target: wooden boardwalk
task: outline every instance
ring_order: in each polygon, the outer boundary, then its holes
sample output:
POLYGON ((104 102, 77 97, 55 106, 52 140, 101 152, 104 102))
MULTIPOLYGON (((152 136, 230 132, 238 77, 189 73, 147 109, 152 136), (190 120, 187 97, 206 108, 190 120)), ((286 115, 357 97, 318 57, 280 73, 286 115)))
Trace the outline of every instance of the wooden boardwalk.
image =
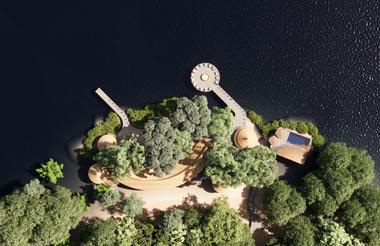
POLYGON ((101 89, 99 88, 95 91, 101 99, 120 117, 122 124, 122 128, 125 128, 129 126, 130 124, 127 116, 125 112, 101 89))

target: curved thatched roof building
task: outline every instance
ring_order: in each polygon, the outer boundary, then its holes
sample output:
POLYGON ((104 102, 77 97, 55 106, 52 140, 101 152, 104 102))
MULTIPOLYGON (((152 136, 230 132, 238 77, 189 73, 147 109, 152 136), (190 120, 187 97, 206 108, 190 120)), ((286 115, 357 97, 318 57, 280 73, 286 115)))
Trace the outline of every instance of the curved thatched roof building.
POLYGON ((100 151, 110 148, 115 145, 117 144, 117 140, 115 135, 113 134, 107 134, 100 137, 97 142, 97 149, 100 151))
POLYGON ((110 179, 110 175, 107 169, 102 166, 101 165, 96 163, 91 166, 88 171, 88 176, 91 182, 92 182, 96 184, 108 183, 110 179))
POLYGON ((255 129, 249 128, 241 128, 237 130, 234 135, 234 142, 237 147, 241 149, 246 148, 250 148, 255 146, 258 144, 257 141, 257 135, 254 130, 255 129))

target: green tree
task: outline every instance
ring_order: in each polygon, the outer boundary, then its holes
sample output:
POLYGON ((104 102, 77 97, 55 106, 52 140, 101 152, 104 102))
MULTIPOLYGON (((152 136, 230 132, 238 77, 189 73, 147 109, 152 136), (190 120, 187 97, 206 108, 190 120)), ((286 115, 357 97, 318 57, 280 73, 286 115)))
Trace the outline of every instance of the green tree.
POLYGON ((264 205, 268 218, 273 222, 277 224, 282 225, 286 224, 289 220, 305 212, 306 208, 306 203, 302 196, 296 191, 297 190, 284 182, 285 181, 276 180, 272 185, 268 187, 265 198, 264 205))
POLYGON ((313 173, 309 173, 303 178, 304 184, 302 187, 302 192, 306 200, 308 205, 315 203, 316 201, 320 201, 324 199, 326 194, 325 187, 322 181, 313 173))
POLYGON ((188 132, 196 138, 200 138, 208 135, 207 127, 210 121, 211 112, 208 107, 207 97, 203 96, 196 96, 191 100, 185 97, 179 98, 177 101, 177 108, 173 113, 171 117, 172 121, 174 127, 178 128, 179 130, 188 132))
POLYGON ((117 145, 105 150, 100 152, 94 156, 94 160, 101 164, 105 167, 111 171, 111 175, 116 179, 131 175, 132 174, 137 173, 144 169, 145 155, 144 146, 139 144, 136 138, 133 137, 126 140, 121 140, 117 145))
POLYGON ((25 185, 21 190, 16 190, 10 194, 0 198, 0 245, 47 245, 58 244, 66 242, 69 237, 69 231, 74 228, 78 224, 84 209, 78 197, 73 195, 68 189, 58 186, 52 191, 41 186, 37 180, 32 180, 29 184, 25 185))
POLYGON ((315 227, 307 217, 301 216, 299 216, 289 220, 284 229, 284 232, 283 241, 285 245, 300 246, 312 246, 316 245, 315 238, 316 229, 315 227))
POLYGON ((121 219, 116 219, 112 217, 107 220, 103 221, 100 219, 96 218, 91 221, 84 228, 81 233, 81 239, 82 245, 112 246, 124 245, 128 246, 132 245, 138 231, 135 226, 134 221, 130 218, 121 219))
POLYGON ((309 203, 317 214, 322 215, 332 215, 343 201, 347 201, 356 190, 372 182, 375 174, 374 166, 374 162, 371 156, 365 151, 347 146, 346 144, 337 142, 329 145, 320 153, 317 161, 318 165, 318 169, 305 177, 304 194, 309 203))
POLYGON ((50 159, 48 162, 41 164, 41 167, 36 169, 36 171, 39 175, 41 178, 45 179, 49 182, 56 184, 58 179, 61 178, 63 178, 63 169, 64 165, 59 163, 51 158, 50 159))
POLYGON ((180 149, 175 143, 179 141, 174 128, 172 127, 169 119, 165 117, 159 119, 155 122, 151 120, 147 121, 144 127, 144 143, 146 151, 146 164, 148 168, 154 169, 155 175, 160 176, 167 174, 175 167, 179 160, 183 159, 186 155, 186 154, 181 148, 187 145, 182 143, 180 149))
POLYGON ((204 227, 204 237, 203 241, 204 245, 236 245, 243 246, 254 245, 254 240, 253 240, 248 226, 242 222, 241 218, 236 211, 229 207, 227 201, 224 199, 217 199, 213 201, 210 212, 207 216, 204 227))
POLYGON ((123 213, 127 215, 129 217, 134 217, 141 214, 143 210, 144 202, 140 197, 138 197, 136 193, 132 193, 124 202, 123 213))
POLYGON ((136 220, 135 222, 135 226, 137 231, 134 239, 132 245, 135 246, 149 246, 153 245, 153 234, 155 229, 151 222, 147 221, 143 222, 136 220))
POLYGON ((40 197, 45 191, 45 187, 42 185, 41 185, 39 180, 37 179, 33 179, 23 187, 23 189, 24 193, 31 197, 40 197))
POLYGON ((177 129, 174 129, 175 133, 175 140, 174 142, 175 146, 187 154, 191 154, 193 152, 192 149, 194 144, 191 138, 191 134, 189 132, 185 131, 181 131, 177 129))
POLYGON ((356 191, 349 200, 343 203, 337 212, 338 223, 339 222, 345 225, 346 230, 354 235, 364 243, 371 246, 380 245, 380 188, 370 185, 361 188, 356 191))
POLYGON ((214 145, 218 145, 220 142, 220 145, 227 144, 231 144, 231 136, 233 132, 233 127, 232 114, 230 109, 226 107, 226 108, 222 109, 222 108, 213 107, 212 110, 211 118, 210 122, 208 126, 208 132, 210 136, 214 139, 214 145))
POLYGON ((326 246, 335 246, 339 245, 344 246, 364 246, 364 244, 345 231, 344 228, 337 223, 331 220, 325 219, 327 220, 321 219, 320 220, 318 225, 319 229, 318 237, 319 239, 319 244, 317 245, 326 246))
POLYGON ((112 190, 99 194, 98 198, 99 204, 103 209, 105 209, 115 205, 120 201, 121 197, 120 192, 115 190, 112 190))
POLYGON ((212 150, 208 153, 207 160, 206 175, 211 178, 214 185, 231 186, 235 187, 243 183, 255 187, 260 187, 272 184, 274 180, 274 175, 277 169, 276 155, 273 151, 266 147, 262 146, 256 146, 253 148, 248 148, 240 150, 230 144, 229 146, 221 146, 212 150))
POLYGON ((157 240, 158 245, 183 245, 185 238, 187 230, 186 229, 186 225, 183 223, 182 219, 184 215, 184 211, 180 209, 175 208, 164 214, 162 227, 160 229, 157 240))

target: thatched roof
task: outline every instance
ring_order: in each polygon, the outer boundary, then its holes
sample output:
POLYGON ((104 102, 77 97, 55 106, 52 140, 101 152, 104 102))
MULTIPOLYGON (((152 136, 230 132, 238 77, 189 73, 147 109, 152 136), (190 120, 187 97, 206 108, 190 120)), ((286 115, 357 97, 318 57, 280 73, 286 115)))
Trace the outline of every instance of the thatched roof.
POLYGON ((100 137, 97 142, 97 149, 100 151, 110 148, 115 145, 117 144, 117 140, 115 135, 113 134, 107 134, 100 137))
POLYGON ((91 166, 88 171, 88 176, 91 182, 95 183, 96 184, 100 184, 104 183, 108 181, 110 177, 108 170, 99 164, 96 163, 91 166))
POLYGON ((235 133, 234 138, 235 145, 241 149, 246 148, 250 148, 255 146, 257 141, 256 132, 255 134, 254 129, 250 128, 240 128, 242 129, 238 129, 235 133))

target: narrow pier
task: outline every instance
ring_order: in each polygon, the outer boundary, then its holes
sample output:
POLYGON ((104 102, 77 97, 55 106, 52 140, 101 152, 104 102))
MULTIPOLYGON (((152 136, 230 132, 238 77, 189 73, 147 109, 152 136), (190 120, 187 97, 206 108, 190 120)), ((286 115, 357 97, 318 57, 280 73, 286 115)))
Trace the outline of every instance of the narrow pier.
POLYGON ((130 124, 130 123, 126 114, 111 98, 107 95, 106 94, 102 89, 99 88, 95 91, 99 97, 117 114, 120 118, 122 123, 122 128, 125 128, 129 126, 130 124))

